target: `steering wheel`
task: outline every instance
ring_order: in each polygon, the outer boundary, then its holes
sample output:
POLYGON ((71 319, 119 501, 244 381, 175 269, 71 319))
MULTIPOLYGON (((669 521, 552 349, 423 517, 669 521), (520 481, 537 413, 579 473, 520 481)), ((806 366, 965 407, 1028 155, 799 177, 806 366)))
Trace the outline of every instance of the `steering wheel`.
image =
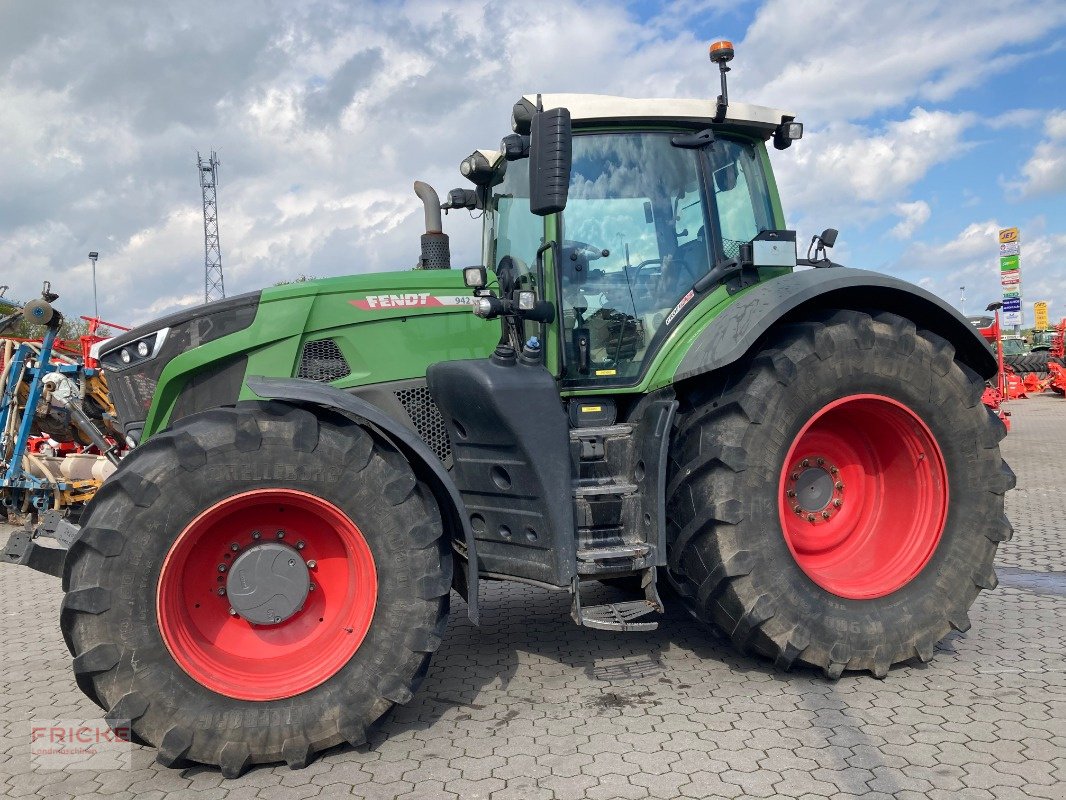
POLYGON ((635 268, 632 279, 634 284, 639 277, 641 271, 646 267, 653 264, 658 264, 661 266, 662 262, 662 258, 652 258, 640 262, 635 268))

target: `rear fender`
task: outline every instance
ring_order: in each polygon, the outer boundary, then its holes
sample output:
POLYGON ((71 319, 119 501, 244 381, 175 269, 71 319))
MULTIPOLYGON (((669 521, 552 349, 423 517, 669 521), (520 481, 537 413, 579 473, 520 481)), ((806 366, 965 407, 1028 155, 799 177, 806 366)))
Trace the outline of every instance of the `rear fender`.
POLYGON ((772 326, 779 322, 800 320, 810 313, 825 309, 846 309, 895 313, 944 338, 955 347, 957 358, 986 380, 997 372, 996 359, 989 346, 964 316, 932 293, 894 277, 871 271, 841 267, 805 270, 778 277, 756 286, 741 296, 713 319, 693 342, 674 374, 674 382, 681 381, 728 366, 742 358, 772 326))
POLYGON ((246 380, 247 387, 259 397, 301 405, 332 409, 371 425, 394 445, 408 460, 418 475, 430 485, 441 507, 442 515, 453 531, 461 530, 467 551, 467 566, 466 579, 468 614, 472 622, 478 624, 478 581, 476 543, 461 496, 443 465, 430 448, 408 427, 365 400, 325 384, 297 378, 271 378, 253 375, 246 380))

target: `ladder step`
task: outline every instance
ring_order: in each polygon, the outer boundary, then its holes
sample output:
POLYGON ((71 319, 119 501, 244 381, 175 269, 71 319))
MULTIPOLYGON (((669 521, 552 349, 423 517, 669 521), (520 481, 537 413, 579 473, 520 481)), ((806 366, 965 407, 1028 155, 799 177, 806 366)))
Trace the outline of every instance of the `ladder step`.
POLYGON ((573 492, 575 497, 583 497, 603 495, 614 495, 635 494, 638 490, 637 484, 627 483, 606 482, 604 483, 577 485, 573 487, 573 492))
POLYGON ((577 559, 583 561, 600 561, 619 558, 635 558, 647 555, 651 548, 647 543, 636 543, 638 544, 583 549, 577 551, 577 559))
POLYGON ((569 433, 571 440, 600 436, 627 435, 631 433, 633 429, 632 425, 623 423, 614 425, 606 426, 571 428, 569 433))
POLYGON ((579 610, 581 617, 580 622, 582 626, 604 630, 623 631, 651 631, 657 629, 659 622, 637 622, 633 621, 658 610, 646 600, 636 600, 617 603, 583 607, 579 610))

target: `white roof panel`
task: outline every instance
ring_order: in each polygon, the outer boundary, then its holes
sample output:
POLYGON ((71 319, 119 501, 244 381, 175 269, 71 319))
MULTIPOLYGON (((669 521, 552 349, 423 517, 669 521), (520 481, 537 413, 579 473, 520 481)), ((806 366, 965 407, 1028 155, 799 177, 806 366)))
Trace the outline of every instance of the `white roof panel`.
MULTIPOLYGON (((632 120, 650 121, 654 120, 710 123, 715 113, 716 99, 702 99, 631 98, 593 94, 560 94, 541 94, 544 109, 563 107, 569 109, 573 122, 632 120)), ((791 112, 731 100, 727 107, 726 123, 777 126, 782 122, 782 117, 795 118, 791 112)), ((536 95, 526 95, 524 99, 536 104, 536 95)))

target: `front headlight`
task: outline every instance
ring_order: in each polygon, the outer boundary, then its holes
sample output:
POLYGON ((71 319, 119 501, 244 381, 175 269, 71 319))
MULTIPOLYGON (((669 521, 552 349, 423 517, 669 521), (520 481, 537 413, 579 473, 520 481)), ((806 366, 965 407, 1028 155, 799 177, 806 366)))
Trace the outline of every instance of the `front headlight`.
POLYGON ((246 328, 251 325, 256 315, 260 293, 253 292, 208 305, 170 315, 157 321, 125 333, 101 344, 99 359, 103 367, 110 371, 123 371, 156 359, 163 361, 155 372, 161 372, 164 364, 185 351, 246 328))

